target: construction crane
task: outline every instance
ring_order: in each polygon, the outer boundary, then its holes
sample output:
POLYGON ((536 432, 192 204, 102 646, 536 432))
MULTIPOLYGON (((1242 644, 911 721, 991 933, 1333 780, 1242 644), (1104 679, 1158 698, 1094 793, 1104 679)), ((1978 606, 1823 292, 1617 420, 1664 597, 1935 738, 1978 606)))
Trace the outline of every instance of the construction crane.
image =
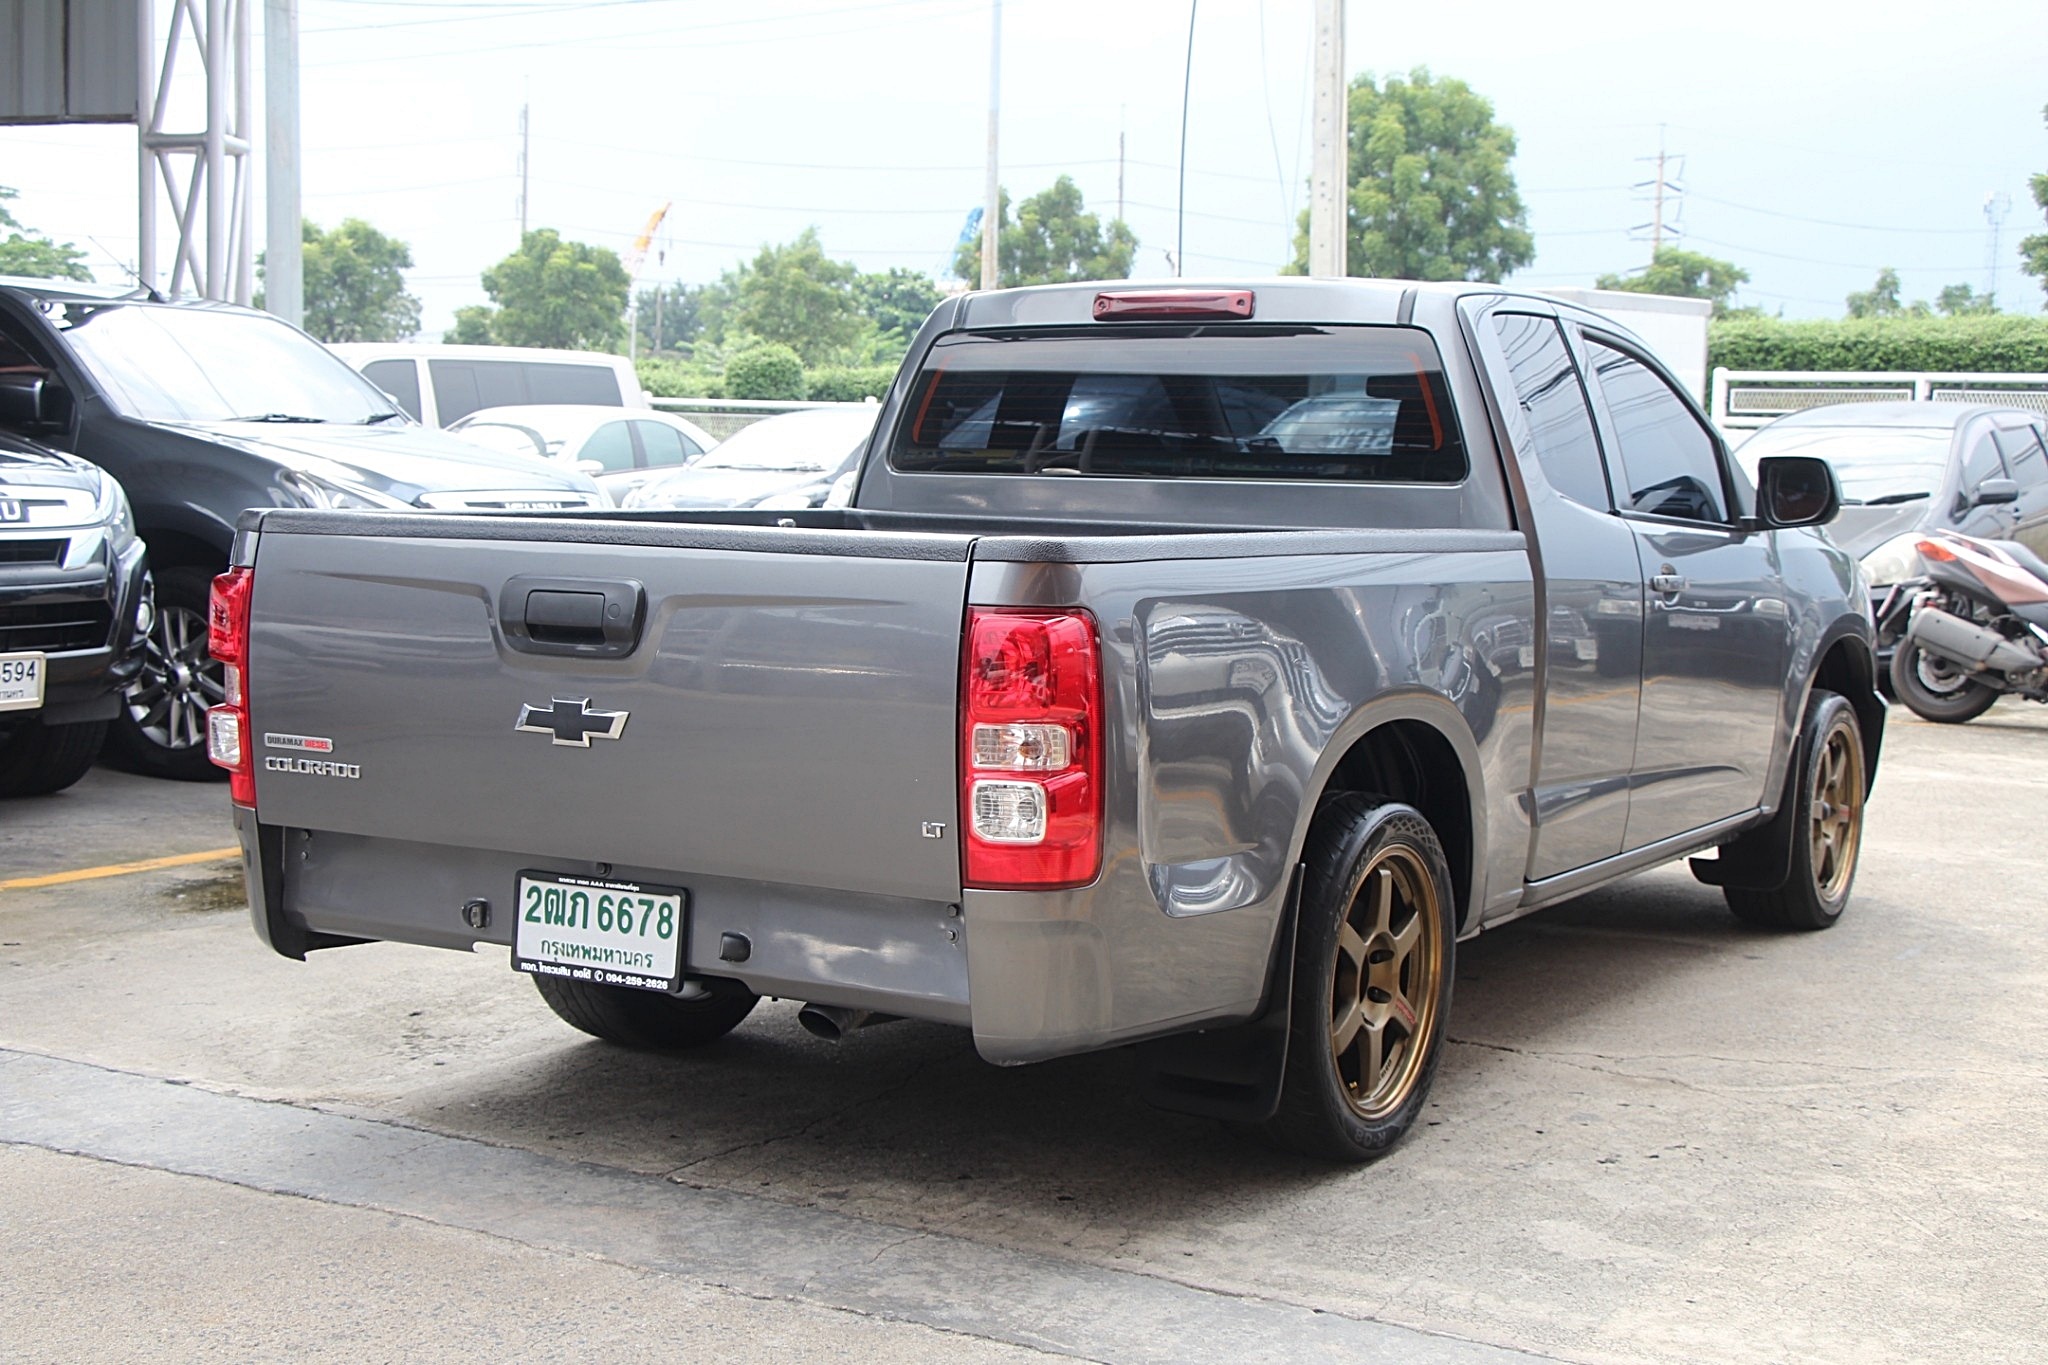
POLYGON ((640 233, 626 253, 622 263, 629 278, 629 299, 627 313, 629 359, 637 359, 637 319, 638 305, 637 282, 652 240, 672 207, 672 202, 666 202, 651 214, 640 233))

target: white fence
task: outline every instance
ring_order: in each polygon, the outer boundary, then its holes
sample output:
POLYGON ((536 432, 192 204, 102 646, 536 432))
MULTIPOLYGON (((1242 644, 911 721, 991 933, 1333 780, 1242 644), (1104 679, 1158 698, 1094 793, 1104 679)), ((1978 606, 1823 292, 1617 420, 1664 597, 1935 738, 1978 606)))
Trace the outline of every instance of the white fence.
POLYGON ((2048 414, 2048 373, 1739 371, 1717 366, 1712 372, 1710 417, 1723 431, 1742 431, 1757 428, 1782 415, 1828 404, 1889 402, 1978 403, 2017 407, 2048 414))
POLYGON ((659 397, 650 397, 649 401, 655 408, 675 413, 691 421, 721 441, 743 428, 765 418, 788 412, 821 408, 872 407, 878 400, 870 399, 860 403, 659 397))

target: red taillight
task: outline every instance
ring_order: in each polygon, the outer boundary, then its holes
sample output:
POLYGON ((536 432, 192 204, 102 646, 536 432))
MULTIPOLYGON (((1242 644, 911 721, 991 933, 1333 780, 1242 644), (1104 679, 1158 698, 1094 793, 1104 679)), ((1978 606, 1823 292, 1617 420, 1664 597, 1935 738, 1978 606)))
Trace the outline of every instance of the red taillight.
POLYGON ((1101 655, 1093 620, 1081 610, 1049 613, 974 608, 968 615, 962 695, 961 777, 964 882, 978 888, 1040 889, 1085 884, 1094 879, 1101 859, 1101 655))
POLYGON ((1929 539, 1920 539, 1916 545, 1917 552, 1924 558, 1946 563, 1956 562, 1958 557, 1951 549, 1937 540, 1929 539))
POLYGON ((1093 314, 1095 320, 1215 318, 1247 319, 1253 317, 1254 295, 1251 290, 1211 290, 1177 288, 1143 291, 1100 292, 1094 299, 1093 314))
POLYGON ((229 771, 231 799, 237 806, 254 807, 255 799, 246 678, 250 602, 253 590, 253 571, 244 566, 215 577, 209 600, 207 642, 210 656, 224 667, 225 701, 207 712, 208 750, 211 761, 229 771))

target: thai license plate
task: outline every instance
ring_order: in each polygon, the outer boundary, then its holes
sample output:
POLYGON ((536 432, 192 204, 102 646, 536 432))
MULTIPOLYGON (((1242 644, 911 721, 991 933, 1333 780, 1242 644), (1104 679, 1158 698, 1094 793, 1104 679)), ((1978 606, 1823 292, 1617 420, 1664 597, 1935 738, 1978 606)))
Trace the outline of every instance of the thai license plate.
POLYGON ((600 984, 663 991, 680 989, 688 892, 678 888, 529 871, 518 876, 512 962, 514 970, 600 984))
POLYGON ((0 712, 41 708, 44 702, 47 661, 44 653, 0 654, 0 712))

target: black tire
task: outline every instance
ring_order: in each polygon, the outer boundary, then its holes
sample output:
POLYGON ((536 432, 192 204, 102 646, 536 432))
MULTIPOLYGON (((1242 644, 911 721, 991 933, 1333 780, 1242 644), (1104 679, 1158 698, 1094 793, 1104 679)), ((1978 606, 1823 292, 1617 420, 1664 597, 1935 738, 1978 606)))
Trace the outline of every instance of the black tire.
POLYGON ((34 720, 0 737, 0 797, 38 796, 60 791, 78 782, 90 768, 102 745, 107 728, 106 722, 87 722, 50 727, 34 720))
POLYGON ((1423 1109, 1442 1051, 1455 956, 1455 891, 1442 847, 1427 819, 1413 807, 1362 794, 1335 797, 1320 810, 1310 833, 1300 905, 1288 1050, 1280 1106, 1267 1128, 1275 1139, 1294 1150, 1330 1161, 1358 1163, 1384 1156, 1412 1126, 1423 1109))
POLYGON ((1723 895, 1731 911, 1743 922, 1761 928, 1810 931, 1832 927, 1846 908, 1857 868, 1868 786, 1866 760, 1858 718, 1845 697, 1816 688, 1809 696, 1795 756, 1796 767, 1786 803, 1775 818, 1788 822, 1791 851, 1789 875, 1781 885, 1768 891, 1725 887, 1723 895))
POLYGON ((115 765, 139 774, 188 781, 224 780, 226 773, 207 758, 204 709, 226 699, 221 667, 205 653, 206 623, 213 571, 196 567, 173 567, 155 572, 156 613, 140 672, 124 693, 122 710, 110 726, 104 756, 115 765))
POLYGON ((543 1000, 566 1023, 597 1038, 640 1050, 673 1051, 704 1045, 723 1037, 747 1017, 760 998, 735 982, 716 980, 703 982, 710 994, 686 1000, 651 991, 573 981, 538 973, 532 978, 543 1000))
POLYGON ((1939 723, 1965 723, 1982 715, 1999 699, 2000 691, 1963 675, 1944 661, 1933 658, 1911 640, 1902 640, 1894 651, 1888 672, 1894 697, 1924 719, 1939 723))

